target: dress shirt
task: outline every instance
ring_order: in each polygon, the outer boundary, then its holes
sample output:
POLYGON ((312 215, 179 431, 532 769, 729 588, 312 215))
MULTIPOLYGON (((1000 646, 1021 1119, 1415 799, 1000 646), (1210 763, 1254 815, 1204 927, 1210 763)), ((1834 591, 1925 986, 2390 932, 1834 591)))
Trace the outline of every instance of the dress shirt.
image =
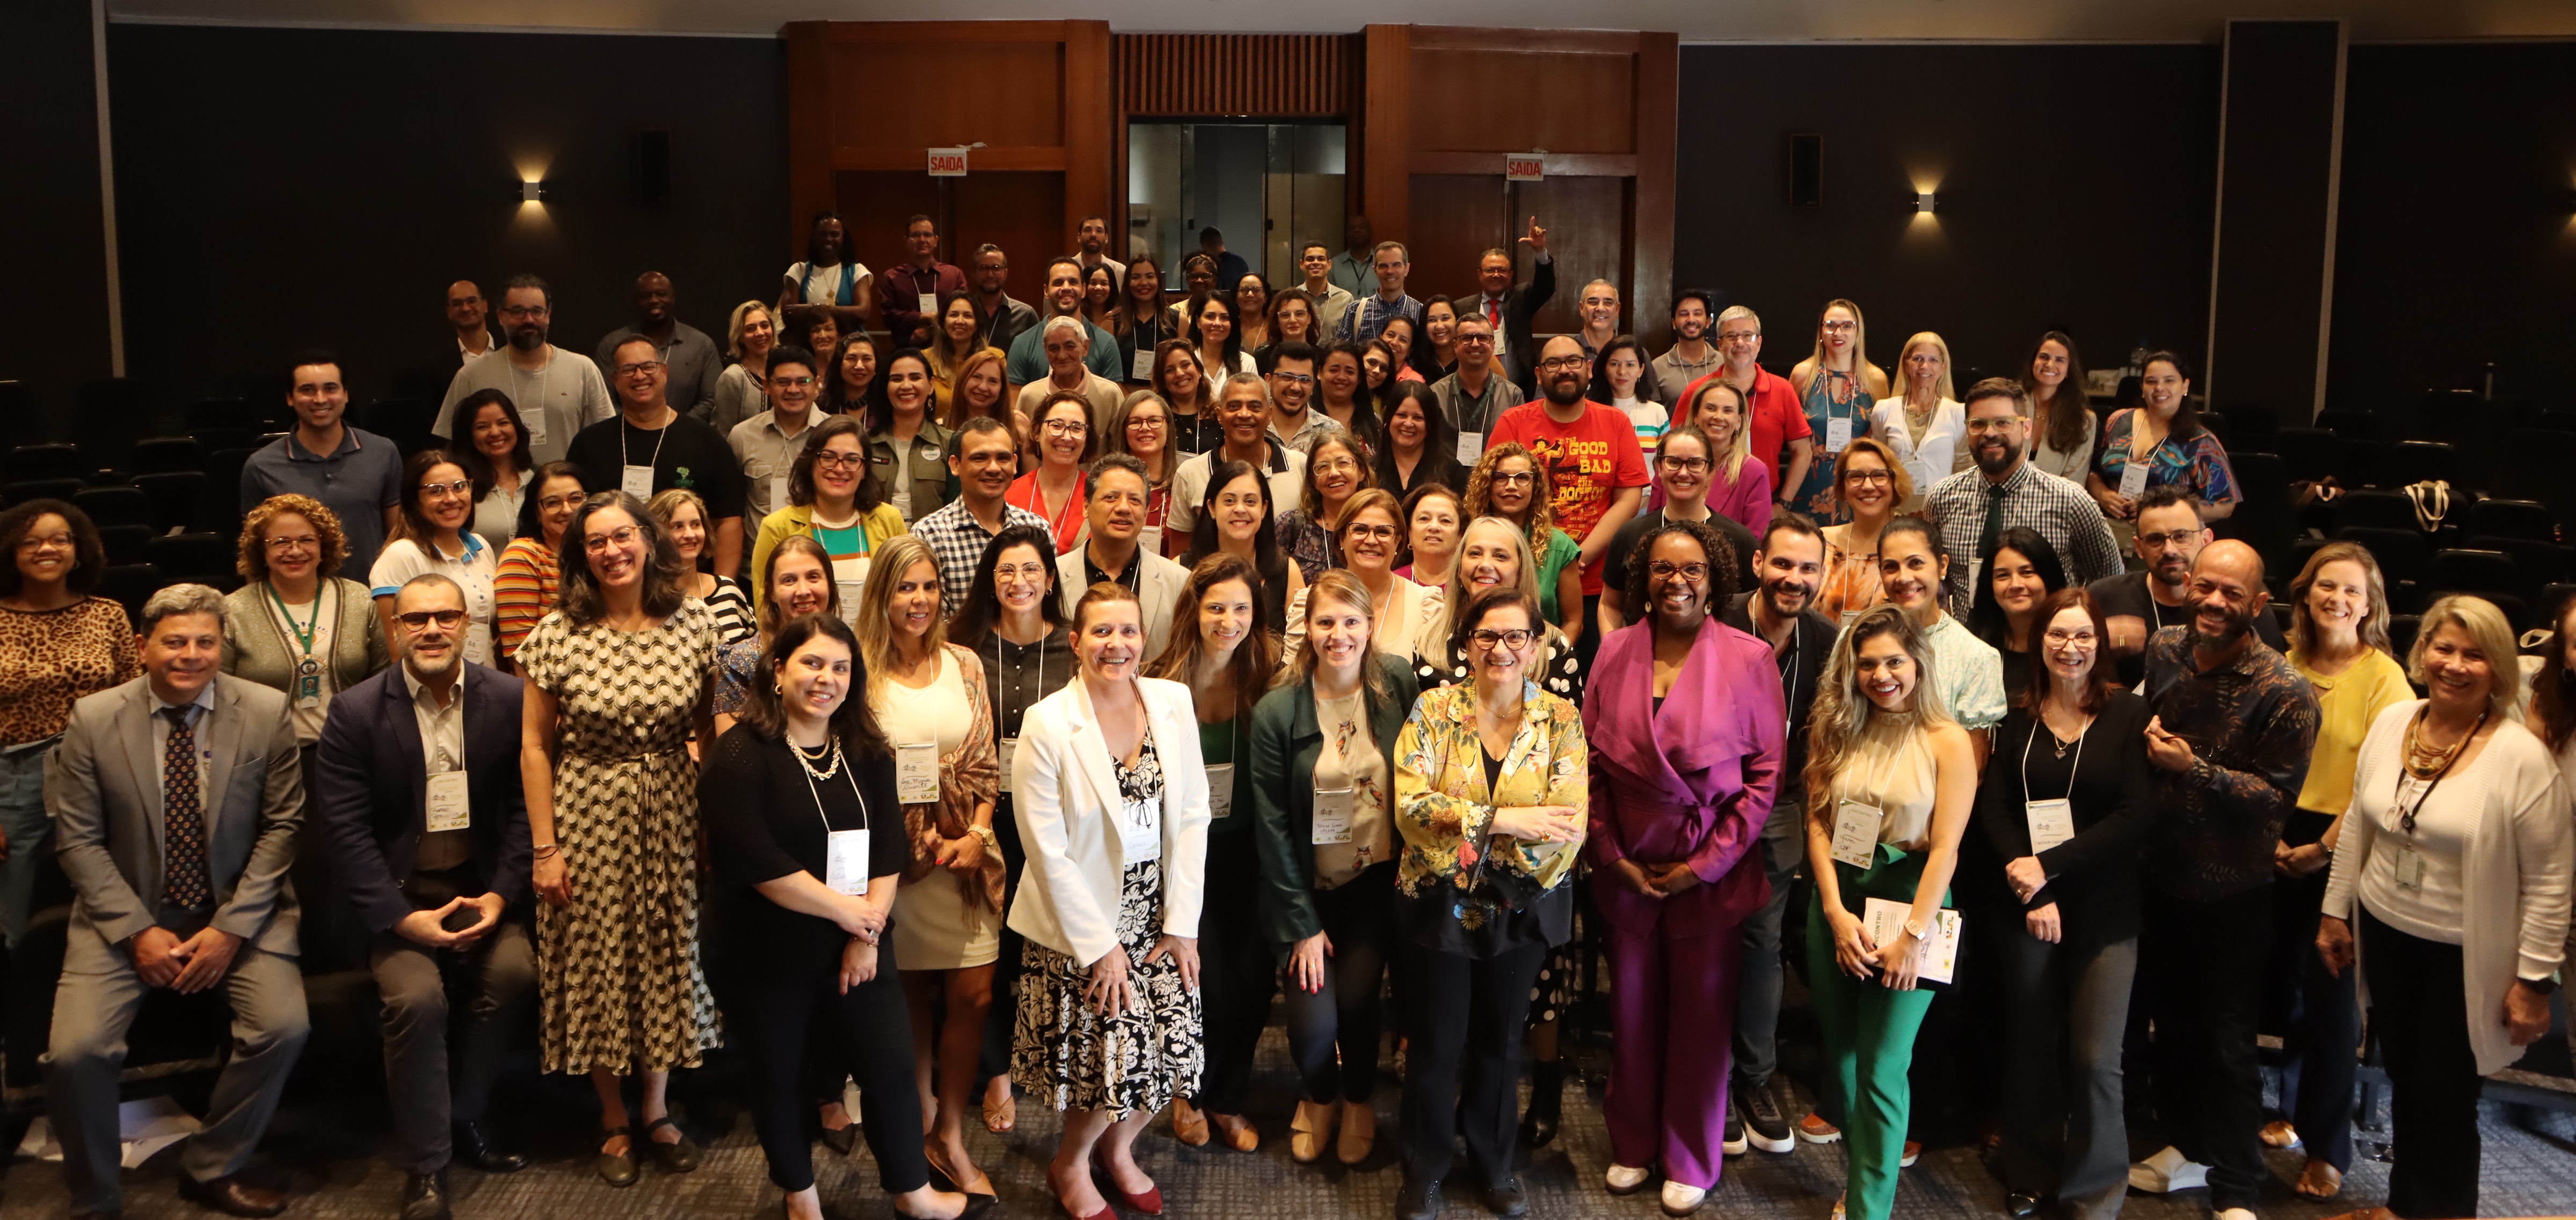
MULTIPOLYGON (((962 496, 925 515, 913 524, 910 532, 931 549, 941 582, 943 619, 953 619, 966 600, 985 549, 1001 530, 989 530, 970 512, 962 496)), ((1006 503, 1001 506, 1003 527, 1026 526, 1053 537, 1047 519, 1028 509, 1006 503)))
POLYGON ((1964 617, 1972 605, 1977 568, 1985 557, 1979 553, 1991 486, 2002 488, 2001 529, 2021 527, 2035 531, 2055 549, 2069 583, 2083 585, 2118 575, 2124 570, 2116 545, 2097 505, 2086 492, 2066 482, 2045 476, 2024 461, 1998 485, 1990 482, 1981 469, 1972 468, 1942 479, 1925 499, 1924 512, 1940 531, 1942 543, 1951 557, 1946 593, 1951 613, 1964 617))
MULTIPOLYGON (((464 765, 463 687, 464 675, 460 670, 448 688, 447 701, 442 707, 434 689, 418 679, 405 663, 396 663, 410 693, 421 739, 425 777, 462 770, 464 765)), ((472 847, 467 830, 431 831, 423 824, 415 866, 419 871, 441 871, 469 861, 472 847)))
POLYGON ((1335 337, 1339 340, 1366 343, 1379 335, 1390 318, 1400 315, 1410 319, 1419 331, 1425 315, 1425 305, 1408 295, 1399 296, 1395 301, 1389 302, 1373 292, 1346 309, 1336 330, 1335 337))
MULTIPOLYGON (((213 750, 203 731, 213 708, 215 683, 210 679, 196 697, 184 705, 161 701, 155 693, 155 713, 152 718, 155 760, 166 758, 168 742, 172 727, 165 712, 176 707, 188 708, 186 719, 190 728, 199 732, 197 761, 201 808, 203 812, 206 842, 210 847, 216 817, 220 810, 219 794, 207 790, 207 769, 213 750)), ((165 812, 168 800, 167 775, 165 770, 162 774, 162 797, 165 812)))

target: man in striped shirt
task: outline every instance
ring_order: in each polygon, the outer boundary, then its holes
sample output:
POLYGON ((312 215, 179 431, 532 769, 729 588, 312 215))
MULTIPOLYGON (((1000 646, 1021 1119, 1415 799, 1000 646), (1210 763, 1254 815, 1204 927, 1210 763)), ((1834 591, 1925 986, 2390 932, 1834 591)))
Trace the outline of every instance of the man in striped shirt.
POLYGON ((2017 380, 1990 377, 1971 387, 1966 396, 1967 436, 1975 468, 1945 477, 1927 496, 1923 515, 1936 525, 1950 557, 1946 596, 1953 615, 1964 620, 1974 604, 1979 566, 1992 553, 2001 530, 2020 526, 2034 530, 2055 549, 2069 583, 2084 585, 2121 574, 2123 566, 2116 545, 2099 509, 2083 490, 2033 469, 2026 453, 2029 425, 2026 398, 2017 380))

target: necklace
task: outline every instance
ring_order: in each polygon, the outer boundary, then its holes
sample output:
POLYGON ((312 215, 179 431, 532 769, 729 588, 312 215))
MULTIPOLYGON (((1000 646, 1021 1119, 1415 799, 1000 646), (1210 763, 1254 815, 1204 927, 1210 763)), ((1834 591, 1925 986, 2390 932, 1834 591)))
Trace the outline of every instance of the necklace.
POLYGON ((811 779, 817 782, 828 781, 838 774, 844 760, 837 738, 829 740, 810 754, 805 747, 791 743, 791 748, 802 768, 811 779), (818 770, 815 763, 824 758, 829 758, 829 766, 818 770))
POLYGON ((2483 712, 2474 726, 2457 741, 2446 747, 2428 746, 2422 731, 2429 711, 2420 711, 2410 724, 2405 739, 2407 771, 2419 779, 2430 779, 2444 772, 2483 726, 2487 718, 2483 712))

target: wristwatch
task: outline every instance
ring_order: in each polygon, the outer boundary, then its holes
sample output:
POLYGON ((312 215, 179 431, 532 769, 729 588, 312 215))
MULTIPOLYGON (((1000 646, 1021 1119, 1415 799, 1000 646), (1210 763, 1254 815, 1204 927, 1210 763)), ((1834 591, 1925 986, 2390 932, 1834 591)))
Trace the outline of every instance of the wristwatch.
POLYGON ((969 830, 984 841, 989 851, 999 853, 997 834, 992 827, 987 825, 970 823, 969 830))
POLYGON ((1927 929, 1921 920, 1909 917, 1902 926, 1905 934, 1919 942, 1927 940, 1927 929))
POLYGON ((2538 979, 2517 979, 2519 983, 2537 995, 2545 997, 2553 993, 2559 986, 2559 979, 2554 975, 2538 979))

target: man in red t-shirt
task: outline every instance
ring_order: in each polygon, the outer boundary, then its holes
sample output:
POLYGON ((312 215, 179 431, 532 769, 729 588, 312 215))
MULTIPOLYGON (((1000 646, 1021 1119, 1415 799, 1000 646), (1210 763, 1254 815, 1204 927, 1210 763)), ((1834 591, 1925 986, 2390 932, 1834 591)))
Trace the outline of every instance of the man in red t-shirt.
POLYGON ((1717 343, 1725 363, 1717 370, 1694 381, 1672 407, 1675 427, 1684 422, 1690 405, 1696 403, 1698 392, 1711 378, 1722 378, 1745 394, 1749 409, 1748 442, 1751 456, 1764 462, 1771 474, 1775 503, 1783 502, 1802 483, 1815 457, 1811 429, 1792 383, 1761 368, 1757 362, 1762 346, 1761 322, 1752 310, 1734 305, 1722 312, 1716 326, 1717 343))
POLYGON ((1574 337, 1560 335, 1543 345, 1536 370, 1541 399, 1512 408, 1497 422, 1489 443, 1518 442, 1532 452, 1549 476, 1552 522, 1580 543, 1584 565, 1585 623, 1592 622, 1591 605, 1603 590, 1602 567, 1611 538, 1638 510, 1648 478, 1633 425, 1620 409, 1587 401, 1584 394, 1591 381, 1590 362, 1574 337))

